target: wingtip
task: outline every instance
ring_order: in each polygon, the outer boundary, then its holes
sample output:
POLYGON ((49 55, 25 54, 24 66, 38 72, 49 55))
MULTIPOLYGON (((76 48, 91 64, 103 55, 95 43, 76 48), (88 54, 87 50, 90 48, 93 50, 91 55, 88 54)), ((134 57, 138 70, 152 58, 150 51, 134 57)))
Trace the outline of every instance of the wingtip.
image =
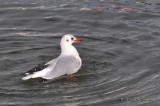
POLYGON ((26 76, 21 79, 24 80, 24 81, 30 79, 32 77, 28 76, 26 76))
POLYGON ((23 74, 28 75, 30 74, 27 72, 23 74))

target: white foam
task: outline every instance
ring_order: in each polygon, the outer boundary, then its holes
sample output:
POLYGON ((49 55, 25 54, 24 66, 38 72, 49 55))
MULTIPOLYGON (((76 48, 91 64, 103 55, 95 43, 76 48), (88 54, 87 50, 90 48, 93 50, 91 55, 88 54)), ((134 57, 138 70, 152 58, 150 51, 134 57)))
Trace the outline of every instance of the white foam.
POLYGON ((27 33, 23 32, 19 32, 21 33, 17 33, 17 35, 22 36, 59 36, 64 34, 62 33, 53 33, 55 34, 51 33, 33 33, 25 32, 27 33))

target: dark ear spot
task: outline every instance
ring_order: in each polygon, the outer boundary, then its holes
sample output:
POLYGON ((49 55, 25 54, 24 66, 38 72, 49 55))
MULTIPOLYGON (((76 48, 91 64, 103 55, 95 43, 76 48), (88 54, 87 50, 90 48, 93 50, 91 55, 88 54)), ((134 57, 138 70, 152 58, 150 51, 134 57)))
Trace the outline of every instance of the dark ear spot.
POLYGON ((66 41, 68 42, 70 40, 67 39, 66 41))

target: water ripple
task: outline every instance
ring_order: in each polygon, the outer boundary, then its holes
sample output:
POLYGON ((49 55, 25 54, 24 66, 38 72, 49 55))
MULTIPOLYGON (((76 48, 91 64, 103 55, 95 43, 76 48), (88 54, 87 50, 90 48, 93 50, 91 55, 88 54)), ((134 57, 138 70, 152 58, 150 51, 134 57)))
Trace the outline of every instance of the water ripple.
POLYGON ((160 41, 159 20, 159 2, 154 0, 148 1, 131 1, 121 0, 117 1, 111 0, 85 0, 81 1, 75 0, 50 0, 46 1, 42 0, 37 1, 29 0, 12 0, 0 0, 0 7, 0 55, 0 78, 1 82, 0 87, 0 104, 5 106, 18 105, 24 106, 33 105, 43 106, 62 105, 71 105, 75 106, 80 105, 91 105, 103 106, 107 105, 122 106, 128 105, 133 106, 137 105, 144 106, 159 105, 159 87, 160 75, 159 70, 160 58, 159 39, 160 41), (58 56, 60 52, 59 41, 60 43, 61 36, 68 33, 74 34, 78 38, 84 39, 82 43, 74 44, 79 52, 83 62, 82 67, 75 75, 79 79, 76 81, 71 81, 67 80, 67 76, 63 76, 57 79, 45 82, 41 82, 37 79, 26 81, 21 81, 22 73, 34 67, 39 64, 43 64, 58 56))

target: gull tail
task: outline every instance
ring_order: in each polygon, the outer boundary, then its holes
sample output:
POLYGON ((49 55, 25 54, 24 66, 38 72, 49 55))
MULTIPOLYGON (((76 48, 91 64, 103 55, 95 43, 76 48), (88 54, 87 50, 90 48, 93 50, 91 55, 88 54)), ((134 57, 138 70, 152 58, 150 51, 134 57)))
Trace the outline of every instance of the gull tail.
POLYGON ((23 77, 22 80, 27 80, 32 78, 32 75, 30 75, 23 77))
POLYGON ((37 78, 43 76, 45 73, 45 69, 50 65, 38 65, 38 66, 30 70, 23 74, 27 75, 21 79, 23 80, 27 80, 33 78, 37 78))

